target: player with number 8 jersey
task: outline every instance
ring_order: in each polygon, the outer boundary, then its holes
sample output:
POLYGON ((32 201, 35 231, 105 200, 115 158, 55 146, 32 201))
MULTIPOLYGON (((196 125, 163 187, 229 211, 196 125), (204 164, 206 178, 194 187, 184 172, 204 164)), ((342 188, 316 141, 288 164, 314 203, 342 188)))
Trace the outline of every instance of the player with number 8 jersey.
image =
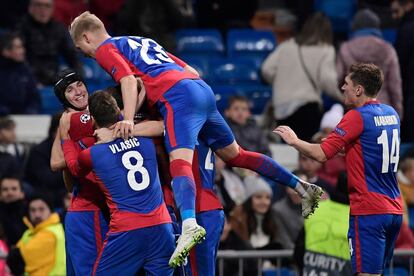
MULTIPOLYGON (((72 168, 75 162, 78 175, 84 175, 92 171, 96 176, 99 187, 104 194, 110 211, 110 218, 109 231, 101 252, 95 264, 93 275, 134 275, 141 267, 151 275, 172 275, 173 271, 168 262, 175 246, 170 216, 164 202, 158 172, 154 145, 151 138, 134 137, 127 140, 117 139, 111 142, 94 145, 78 154, 71 140, 65 140, 63 147, 66 160, 72 168)), ((89 98, 89 106, 90 112, 98 127, 107 127, 118 121, 120 115, 120 111, 111 95, 105 92, 97 92, 89 98)))

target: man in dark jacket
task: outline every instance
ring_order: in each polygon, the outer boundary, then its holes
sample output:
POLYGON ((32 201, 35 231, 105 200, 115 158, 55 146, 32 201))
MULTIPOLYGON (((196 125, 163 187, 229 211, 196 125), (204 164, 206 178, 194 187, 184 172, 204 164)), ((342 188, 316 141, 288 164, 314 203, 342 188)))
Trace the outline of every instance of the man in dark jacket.
POLYGON ((412 127, 414 124, 414 114, 411 109, 414 105, 414 80, 412 77, 412 73, 414 70, 414 55, 412 50, 414 47, 414 4, 413 0, 394 0, 391 7, 396 11, 392 14, 401 20, 400 25, 398 29, 396 43, 395 45, 400 62, 400 66, 402 79, 403 89, 404 109, 404 113, 401 130, 401 137, 404 142, 414 142, 414 130, 412 127))
POLYGON ((21 39, 17 34, 9 33, 1 35, 0 42, 0 115, 15 114, 30 114, 39 113, 41 104, 40 103, 40 98, 36 86, 36 81, 30 69, 25 63, 25 49, 21 39))
POLYGON ((53 11, 53 0, 31 0, 29 5, 28 14, 17 26, 17 30, 23 37, 27 51, 28 62, 33 68, 38 82, 43 85, 52 85, 59 68, 59 59, 62 55, 69 66, 79 72, 83 71, 75 48, 64 25, 52 19, 53 11))
POLYGON ((229 105, 225 112, 226 121, 232 130, 237 141, 241 147, 248 150, 262 153, 268 156, 272 156, 269 147, 269 142, 266 136, 263 131, 258 125, 256 121, 252 117, 250 111, 250 102, 246 97, 242 96, 234 96, 229 99, 229 105))

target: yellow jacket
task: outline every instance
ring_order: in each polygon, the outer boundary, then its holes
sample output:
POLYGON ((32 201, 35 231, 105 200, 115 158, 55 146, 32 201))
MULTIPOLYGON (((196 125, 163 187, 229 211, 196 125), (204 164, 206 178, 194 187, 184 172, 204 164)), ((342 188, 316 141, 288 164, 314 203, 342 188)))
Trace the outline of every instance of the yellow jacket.
POLYGON ((39 224, 34 227, 26 217, 23 219, 28 228, 18 242, 17 245, 25 262, 25 273, 31 276, 44 276, 49 275, 60 276, 65 275, 65 244, 63 228, 57 213, 53 213, 48 219, 39 224))

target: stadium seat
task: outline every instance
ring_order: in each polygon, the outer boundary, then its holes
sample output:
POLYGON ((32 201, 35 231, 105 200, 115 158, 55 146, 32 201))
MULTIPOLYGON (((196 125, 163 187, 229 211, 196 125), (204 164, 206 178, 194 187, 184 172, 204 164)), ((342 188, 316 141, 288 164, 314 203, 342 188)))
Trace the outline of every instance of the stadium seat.
POLYGON ((253 61, 247 59, 241 58, 217 59, 211 61, 210 66, 210 70, 211 74, 210 78, 213 83, 218 85, 229 84, 260 84, 260 80, 257 68, 255 66, 253 61))
POLYGON ((350 25, 356 10, 357 0, 315 0, 314 5, 315 11, 321 11, 330 18, 333 28, 334 32, 343 32, 348 33, 350 29, 350 25))
POLYGON ((397 30, 393 28, 387 28, 389 29, 384 29, 383 28, 382 33, 384 40, 385 40, 391 44, 394 45, 396 41, 397 34, 397 30))
POLYGON ((223 114, 224 110, 228 107, 228 101, 231 96, 236 95, 241 95, 234 86, 228 85, 219 85, 217 86, 212 86, 212 89, 215 94, 216 100, 217 110, 218 108, 219 112, 223 114))
POLYGON ((42 114, 48 114, 52 115, 58 112, 62 111, 62 105, 57 98, 54 93, 53 87, 51 86, 47 86, 40 89, 39 88, 39 93, 41 98, 42 104, 42 114))
POLYGON ((276 46, 276 41, 274 33, 270 31, 260 31, 248 29, 232 29, 228 31, 227 38, 227 49, 228 57, 232 58, 237 57, 241 57, 251 59, 254 61, 257 68, 261 68, 260 67, 263 61, 267 56, 276 46))
POLYGON ((406 268, 400 267, 394 267, 392 271, 390 268, 388 268, 384 269, 383 274, 385 276, 409 276, 409 272, 406 268))
POLYGON ((197 70, 203 80, 208 81, 210 77, 209 64, 209 58, 201 55, 181 55, 180 58, 195 69, 197 70))
POLYGON ((272 269, 267 269, 263 270, 262 276, 295 276, 297 275, 295 271, 288 268, 281 268, 279 269, 276 268, 272 269))
POLYGON ((202 55, 212 57, 220 57, 224 55, 224 45, 222 37, 219 31, 214 29, 183 29, 176 32, 177 51, 180 55, 183 54, 189 54, 202 55))
POLYGON ((251 110, 252 114, 258 115, 263 113, 265 108, 270 100, 271 100, 272 94, 272 87, 263 85, 246 85, 244 86, 237 86, 237 90, 239 94, 245 95, 251 102, 252 106, 251 110))
POLYGON ((84 79, 88 88, 88 92, 91 93, 96 90, 104 88, 110 86, 115 85, 115 84, 110 75, 106 73, 94 59, 90 58, 83 57, 82 60, 84 72, 83 71, 84 77, 84 79))

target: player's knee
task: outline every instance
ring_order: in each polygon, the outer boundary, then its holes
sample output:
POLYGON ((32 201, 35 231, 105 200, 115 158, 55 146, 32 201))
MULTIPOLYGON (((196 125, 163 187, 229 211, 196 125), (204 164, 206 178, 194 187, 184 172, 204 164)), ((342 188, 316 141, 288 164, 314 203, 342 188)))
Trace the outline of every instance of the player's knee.
POLYGON ((236 141, 234 141, 234 142, 227 146, 223 148, 217 150, 216 153, 222 160, 226 162, 235 158, 239 155, 242 150, 242 148, 238 145, 236 141))
POLYGON ((172 177, 187 176, 191 178, 193 178, 192 168, 192 164, 189 162, 182 159, 176 159, 170 162, 170 172, 172 177))

